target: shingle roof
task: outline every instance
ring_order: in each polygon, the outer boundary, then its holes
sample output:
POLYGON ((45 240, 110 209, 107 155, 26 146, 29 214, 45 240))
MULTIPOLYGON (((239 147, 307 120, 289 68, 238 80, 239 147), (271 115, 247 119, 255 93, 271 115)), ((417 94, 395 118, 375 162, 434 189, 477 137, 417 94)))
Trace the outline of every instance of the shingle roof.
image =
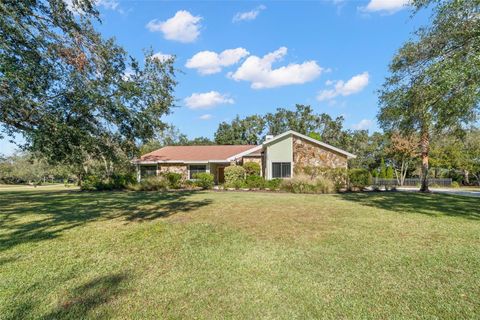
POLYGON ((223 160, 227 161, 228 158, 235 155, 253 148, 257 146, 254 145, 211 145, 207 146, 167 146, 144 155, 138 161, 150 161, 154 162, 159 161, 171 161, 169 162, 177 161, 181 162, 186 161, 200 161, 223 160))

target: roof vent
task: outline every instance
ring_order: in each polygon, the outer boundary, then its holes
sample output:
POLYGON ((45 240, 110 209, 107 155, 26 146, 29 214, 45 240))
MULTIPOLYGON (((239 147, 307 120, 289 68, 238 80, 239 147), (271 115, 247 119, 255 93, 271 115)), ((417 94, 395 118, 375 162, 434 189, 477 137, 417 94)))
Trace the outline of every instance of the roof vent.
POLYGON ((274 137, 273 135, 266 135, 265 140, 266 141, 272 140, 274 137))

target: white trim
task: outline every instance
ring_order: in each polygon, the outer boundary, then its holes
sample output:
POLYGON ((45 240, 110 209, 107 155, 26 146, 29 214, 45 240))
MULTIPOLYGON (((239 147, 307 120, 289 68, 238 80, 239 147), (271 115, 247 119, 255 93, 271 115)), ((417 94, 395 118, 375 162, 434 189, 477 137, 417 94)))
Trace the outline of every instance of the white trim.
POLYGON ((253 147, 252 148, 242 152, 234 155, 226 159, 229 161, 232 161, 242 157, 245 155, 247 155, 255 151, 261 150, 263 148, 263 144, 261 145, 260 145, 253 147))

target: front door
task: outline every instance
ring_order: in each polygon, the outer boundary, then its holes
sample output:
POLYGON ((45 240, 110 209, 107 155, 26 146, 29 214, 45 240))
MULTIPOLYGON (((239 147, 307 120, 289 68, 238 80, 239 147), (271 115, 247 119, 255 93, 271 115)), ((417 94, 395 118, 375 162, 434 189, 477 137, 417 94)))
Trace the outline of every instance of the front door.
POLYGON ((218 183, 220 184, 225 182, 224 177, 224 171, 225 167, 218 167, 218 183))

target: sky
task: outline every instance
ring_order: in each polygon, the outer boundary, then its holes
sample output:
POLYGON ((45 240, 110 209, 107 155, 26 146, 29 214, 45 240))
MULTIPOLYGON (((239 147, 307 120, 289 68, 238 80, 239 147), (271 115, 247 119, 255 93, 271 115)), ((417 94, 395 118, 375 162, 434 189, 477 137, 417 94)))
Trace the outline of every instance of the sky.
MULTIPOLYGON (((113 37, 135 58, 143 60, 143 50, 151 48, 159 60, 175 54, 178 85, 175 90, 176 106, 163 120, 174 125, 191 138, 202 136, 212 138, 220 122, 232 120, 236 115, 243 117, 254 114, 264 114, 280 107, 294 109, 295 104, 308 104, 318 113, 327 113, 334 117, 342 115, 345 119, 345 128, 379 130, 376 120, 378 105, 377 93, 388 73, 388 64, 398 48, 411 37, 414 30, 429 21, 425 11, 412 17, 405 0, 367 0, 363 1, 335 0, 313 1, 167 1, 97 0, 102 22, 96 28, 106 37, 113 37)), ((0 153, 11 154, 17 146, 5 139, 0 141, 0 153)), ((21 142, 21 136, 15 140, 21 142)))

